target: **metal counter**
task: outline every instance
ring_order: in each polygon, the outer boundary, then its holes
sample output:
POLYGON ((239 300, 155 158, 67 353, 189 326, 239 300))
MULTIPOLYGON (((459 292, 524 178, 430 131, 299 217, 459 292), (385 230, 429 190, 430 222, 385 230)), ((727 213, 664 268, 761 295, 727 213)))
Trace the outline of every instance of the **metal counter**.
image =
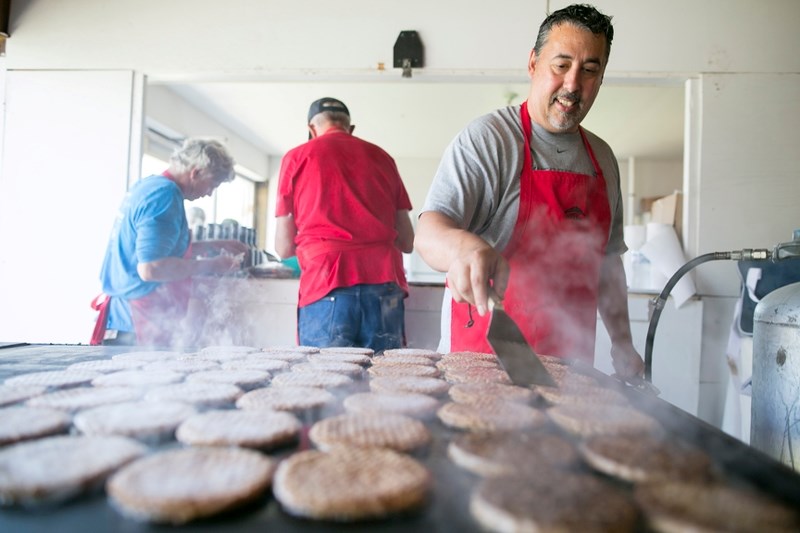
MULTIPOLYGON (((353 531, 407 532, 430 531, 478 532, 483 530, 471 519, 468 507, 470 493, 478 478, 462 470, 449 461, 446 452, 447 444, 455 433, 435 419, 427 423, 433 438, 432 443, 426 450, 414 455, 428 467, 433 477, 433 487, 427 504, 418 511, 384 520, 349 524, 311 521, 292 517, 282 511, 277 501, 269 493, 247 508, 179 527, 180 531, 216 531, 234 532, 276 531, 294 533, 348 530, 353 531)), ((775 499, 796 506, 800 498, 800 475, 778 462, 660 399, 646 396, 637 391, 625 389, 633 403, 658 419, 670 434, 675 435, 708 451, 731 483, 741 483, 758 488, 775 499)), ((125 518, 109 505, 104 494, 99 492, 58 505, 30 509, 0 508, 0 532, 35 532, 110 531, 119 532, 176 531, 174 526, 151 525, 125 518)), ((0 348, 0 382, 15 374, 60 369, 77 362, 110 357, 114 354, 135 351, 129 347, 114 348, 110 347, 31 345, 0 348)), ((305 420, 305 429, 298 445, 268 454, 279 459, 299 449, 310 447, 304 433, 313 420, 305 420)), ((580 369, 609 384, 617 383, 607 376, 592 369, 580 369)))

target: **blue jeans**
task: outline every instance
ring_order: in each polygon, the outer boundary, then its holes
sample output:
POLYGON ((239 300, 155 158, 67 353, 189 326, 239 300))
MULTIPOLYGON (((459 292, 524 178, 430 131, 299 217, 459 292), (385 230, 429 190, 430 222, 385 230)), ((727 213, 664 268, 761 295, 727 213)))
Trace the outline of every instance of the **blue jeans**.
POLYGON ((298 309, 298 328, 300 345, 323 347, 354 346, 371 348, 377 353, 387 349, 403 347, 405 341, 404 322, 404 292, 394 283, 364 284, 336 289, 332 291, 318 301, 298 309))

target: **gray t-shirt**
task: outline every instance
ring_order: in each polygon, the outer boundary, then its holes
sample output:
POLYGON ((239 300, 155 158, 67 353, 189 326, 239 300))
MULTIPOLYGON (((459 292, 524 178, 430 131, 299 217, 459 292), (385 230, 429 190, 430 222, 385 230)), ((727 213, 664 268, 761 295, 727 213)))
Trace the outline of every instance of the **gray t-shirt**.
MULTIPOLYGON (((422 210, 440 212, 457 222, 460 227, 478 235, 501 252, 506 247, 512 235, 518 214, 520 190, 520 176, 524 162, 524 134, 520 120, 520 105, 501 109, 473 120, 449 145, 444 153, 422 210)), ((594 176, 594 168, 579 133, 569 134, 553 134, 533 123, 531 147, 535 169, 565 170, 594 176)), ((612 218, 606 253, 620 255, 627 250, 623 238, 623 221, 619 171, 616 159, 608 144, 589 131, 584 130, 606 181, 612 218)), ((443 298, 439 352, 446 353, 450 351, 450 291, 446 288, 443 298)))
MULTIPOLYGON (((520 176, 524 160, 524 134, 520 120, 520 105, 500 109, 476 119, 457 135, 445 151, 421 212, 436 211, 446 215, 458 223, 460 227, 478 235, 501 252, 506 247, 512 235, 518 214, 520 189, 520 176)), ((594 176, 592 163, 579 133, 553 134, 534 123, 531 142, 535 169, 565 170, 594 176)), ((591 132, 584 130, 605 178, 612 218, 606 253, 617 255, 624 253, 622 202, 618 163, 609 145, 591 132)))

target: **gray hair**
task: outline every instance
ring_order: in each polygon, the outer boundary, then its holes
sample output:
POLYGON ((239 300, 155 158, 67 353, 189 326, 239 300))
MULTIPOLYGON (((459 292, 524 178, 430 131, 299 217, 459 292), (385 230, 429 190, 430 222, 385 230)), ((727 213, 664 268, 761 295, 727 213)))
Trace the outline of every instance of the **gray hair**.
POLYGON ((313 117, 310 123, 319 126, 324 123, 329 123, 341 127, 348 130, 351 124, 349 114, 341 111, 324 111, 319 113, 313 117))
POLYGON ((232 181, 234 177, 234 160, 222 143, 214 139, 190 138, 185 140, 182 146, 174 151, 170 159, 170 165, 178 172, 187 172, 193 169, 204 170, 212 174, 219 183, 232 181))

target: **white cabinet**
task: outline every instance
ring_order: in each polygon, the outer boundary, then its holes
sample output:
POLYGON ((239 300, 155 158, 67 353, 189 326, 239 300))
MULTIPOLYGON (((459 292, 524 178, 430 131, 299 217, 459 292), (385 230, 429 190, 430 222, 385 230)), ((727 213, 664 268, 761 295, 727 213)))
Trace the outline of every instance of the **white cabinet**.
MULTIPOLYGON (((288 346, 297 344, 297 304, 299 279, 267 279, 209 278, 195 283, 195 291, 190 310, 191 319, 199 333, 195 343, 199 346, 223 344, 234 344, 263 347, 272 346, 288 346)), ((409 296, 405 301, 406 340, 409 347, 436 349, 440 334, 440 313, 444 288, 443 284, 414 284, 409 287, 409 296)))
MULTIPOLYGON (((700 388, 700 373, 703 303, 700 298, 692 298, 677 310, 671 297, 666 304, 660 315, 653 344, 652 371, 653 382, 661 391, 661 398, 694 415, 698 415, 698 408, 700 388)), ((633 342, 636 349, 644 358, 647 334, 650 320, 649 303, 656 295, 644 293, 629 293, 628 302, 633 342)), ((610 356, 610 338, 601 320, 598 315, 597 335, 595 351, 595 368, 609 375, 614 372, 610 356)))
POLYGON ((409 286, 409 296, 405 301, 405 318, 406 342, 408 347, 412 348, 436 350, 439 344, 441 333, 441 310, 444 292, 444 284, 430 283, 432 284, 413 284, 409 286))
POLYGON ((263 347, 296 346, 297 302, 299 281, 295 279, 264 279, 210 278, 195 283, 194 297, 190 303, 190 318, 198 332, 196 346, 225 345, 230 344, 263 347))

